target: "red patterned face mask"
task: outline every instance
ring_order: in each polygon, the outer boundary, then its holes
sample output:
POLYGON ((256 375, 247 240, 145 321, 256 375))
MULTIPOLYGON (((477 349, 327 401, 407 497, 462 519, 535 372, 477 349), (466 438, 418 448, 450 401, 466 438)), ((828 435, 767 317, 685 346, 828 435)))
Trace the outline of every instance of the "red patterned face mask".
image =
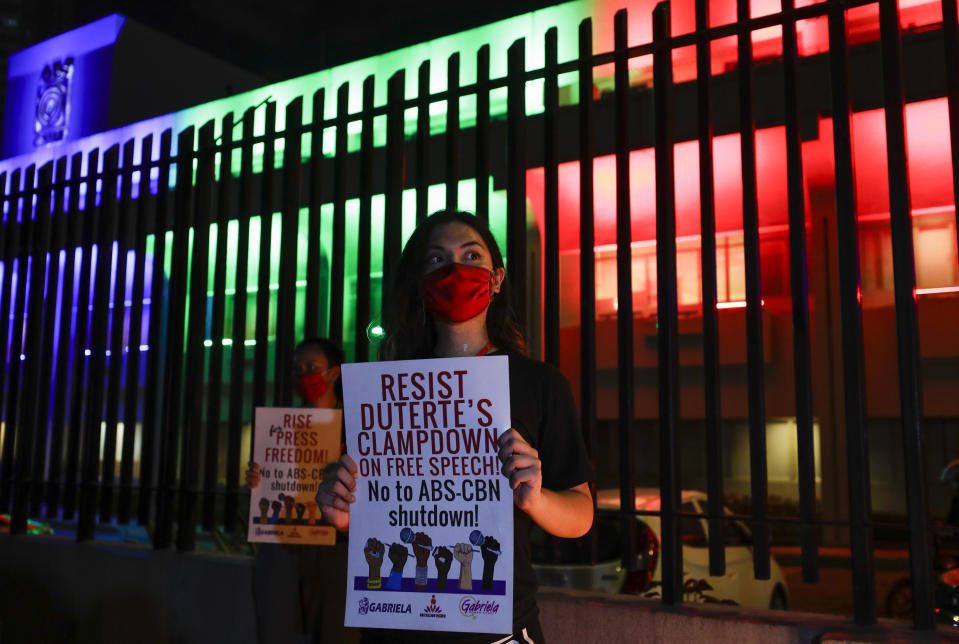
POLYGON ((487 268, 457 263, 452 263, 426 275, 423 280, 423 295, 425 308, 435 316, 450 322, 460 322, 471 319, 486 309, 491 302, 491 288, 492 272, 487 268))
POLYGON ((313 403, 324 395, 329 386, 323 378, 323 372, 314 372, 301 374, 295 377, 293 384, 295 393, 301 398, 308 403, 313 403))

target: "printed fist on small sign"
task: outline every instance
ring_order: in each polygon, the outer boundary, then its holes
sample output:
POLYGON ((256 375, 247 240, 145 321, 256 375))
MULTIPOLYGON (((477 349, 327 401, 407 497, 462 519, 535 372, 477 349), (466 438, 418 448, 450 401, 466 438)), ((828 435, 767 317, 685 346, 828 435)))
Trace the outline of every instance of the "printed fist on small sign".
POLYGON ((473 555, 473 547, 468 543, 457 543, 454 547, 454 558, 461 563, 459 582, 459 589, 468 591, 472 590, 472 579, 471 566, 473 555))
POLYGON ((491 591, 493 583, 493 571, 496 562, 501 553, 500 544, 494 537, 486 536, 481 548, 481 552, 484 562, 484 567, 482 581, 482 587, 484 591, 491 591))

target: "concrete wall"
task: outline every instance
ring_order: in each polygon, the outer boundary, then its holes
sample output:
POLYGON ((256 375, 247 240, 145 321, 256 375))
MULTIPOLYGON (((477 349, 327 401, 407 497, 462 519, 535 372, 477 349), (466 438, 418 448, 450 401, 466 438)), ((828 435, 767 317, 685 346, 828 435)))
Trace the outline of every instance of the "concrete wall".
MULTIPOLYGON (((251 590, 251 559, 245 557, 181 554, 113 544, 79 544, 59 538, 1 536, 0 541, 0 640, 1 644, 40 643, 164 644, 229 642, 239 644, 255 641, 251 590)), ((675 609, 653 601, 628 597, 551 590, 540 592, 541 621, 550 644, 677 642, 723 642, 775 644, 817 642, 915 641, 915 632, 885 622, 878 628, 862 632, 838 617, 696 605, 675 609)), ((919 640, 959 642, 959 634, 944 631, 919 640)))

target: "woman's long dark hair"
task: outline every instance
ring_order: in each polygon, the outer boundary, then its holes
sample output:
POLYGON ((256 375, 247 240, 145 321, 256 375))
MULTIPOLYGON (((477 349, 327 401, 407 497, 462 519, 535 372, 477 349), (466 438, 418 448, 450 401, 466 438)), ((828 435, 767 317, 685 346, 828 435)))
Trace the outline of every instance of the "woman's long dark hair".
MULTIPOLYGON (((443 210, 430 216, 418 226, 409 239, 403 251, 385 300, 384 315, 385 338, 380 348, 380 358, 386 360, 432 358, 437 339, 435 324, 423 305, 421 285, 429 242, 434 230, 438 227, 455 222, 464 223, 479 234, 490 253, 494 269, 505 268, 501 252, 488 227, 472 214, 463 211, 443 210)), ((515 318, 510 302, 510 281, 507 275, 489 307, 486 320, 487 333, 491 342, 497 349, 526 355, 527 351, 524 335, 515 318)))

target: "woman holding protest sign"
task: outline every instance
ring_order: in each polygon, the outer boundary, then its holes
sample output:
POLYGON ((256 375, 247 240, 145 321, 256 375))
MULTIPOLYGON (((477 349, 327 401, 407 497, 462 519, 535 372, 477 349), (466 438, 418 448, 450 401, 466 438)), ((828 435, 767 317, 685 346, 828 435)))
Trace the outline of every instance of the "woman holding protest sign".
MULTIPOLYGON (((346 564, 346 542, 331 547, 258 543, 253 575, 254 606, 257 620, 257 641, 262 644, 270 642, 339 642, 355 640, 355 634, 344 631, 342 617, 344 606, 341 596, 328 590, 345 584, 346 564)), ((302 341, 294 349, 291 378, 293 389, 305 407, 320 409, 340 408, 342 404, 340 369, 344 356, 342 349, 331 340, 317 337, 302 341)), ((255 488, 261 483, 262 475, 260 465, 252 461, 245 477, 248 487, 255 488)), ((302 510, 314 514, 316 506, 302 510)))
MULTIPOLYGON (((395 360, 492 355, 506 355, 509 359, 510 405, 513 427, 499 436, 499 459, 513 491, 515 536, 513 634, 494 635, 439 632, 364 630, 363 642, 412 642, 435 641, 479 642, 544 642, 535 601, 536 579, 530 561, 529 529, 532 521, 554 536, 572 538, 585 534, 592 524, 593 508, 588 482, 592 474, 577 422, 577 414, 568 383, 556 369, 528 358, 523 333, 513 317, 509 301, 509 283, 500 249, 487 227, 470 213, 445 211, 432 215, 415 230, 404 248, 384 310, 386 334, 381 350, 382 359, 395 360)), ((335 469, 329 469, 316 497, 325 518, 340 530, 347 530, 359 472, 353 459, 344 453, 335 469)), ((382 551, 382 543, 368 547, 382 551)), ((459 561, 466 552, 454 554, 459 561)))

